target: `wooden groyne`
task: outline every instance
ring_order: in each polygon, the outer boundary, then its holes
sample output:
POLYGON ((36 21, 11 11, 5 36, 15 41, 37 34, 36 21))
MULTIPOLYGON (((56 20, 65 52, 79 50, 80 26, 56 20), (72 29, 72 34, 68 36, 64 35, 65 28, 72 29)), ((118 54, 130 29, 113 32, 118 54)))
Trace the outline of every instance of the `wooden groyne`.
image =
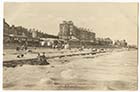
MULTIPOLYGON (((3 64, 4 67, 13 67, 13 68, 17 66, 21 66, 25 64, 32 65, 39 65, 40 62, 37 57, 35 58, 28 59, 14 60, 4 61, 3 64)), ((87 52, 83 53, 78 53, 72 54, 60 55, 54 56, 46 57, 46 59, 61 58, 65 57, 69 57, 83 55, 94 55, 98 53, 104 53, 102 52, 91 52, 85 53, 87 52)))

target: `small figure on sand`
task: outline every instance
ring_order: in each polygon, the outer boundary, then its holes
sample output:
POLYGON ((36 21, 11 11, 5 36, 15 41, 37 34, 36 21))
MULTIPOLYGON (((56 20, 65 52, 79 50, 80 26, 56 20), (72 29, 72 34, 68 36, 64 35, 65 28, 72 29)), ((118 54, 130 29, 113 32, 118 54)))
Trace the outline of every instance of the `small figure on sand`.
POLYGON ((40 65, 48 65, 49 64, 45 55, 45 52, 43 52, 41 56, 39 52, 38 54, 38 58, 37 56, 39 64, 40 65))
POLYGON ((25 56, 23 55, 25 55, 27 50, 27 46, 23 45, 21 46, 19 48, 19 45, 16 49, 16 50, 18 53, 17 58, 21 58, 25 56))

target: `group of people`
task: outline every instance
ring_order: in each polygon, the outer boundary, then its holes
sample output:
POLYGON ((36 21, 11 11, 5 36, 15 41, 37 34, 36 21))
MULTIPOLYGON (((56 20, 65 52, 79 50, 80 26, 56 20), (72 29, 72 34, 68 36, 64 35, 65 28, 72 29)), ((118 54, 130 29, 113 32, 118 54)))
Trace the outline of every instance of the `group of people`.
POLYGON ((24 56, 27 52, 28 49, 26 45, 21 45, 23 46, 18 46, 17 45, 16 50, 18 53, 17 58, 21 58, 24 57, 24 56))
MULTIPOLYGON (((16 49, 17 53, 18 51, 17 58, 21 58, 25 56, 24 55, 28 52, 28 50, 27 46, 23 45, 22 46, 18 46, 16 49)), ((38 64, 41 65, 48 65, 49 64, 45 55, 45 52, 41 53, 38 53, 37 60, 38 64)))
POLYGON ((44 51, 41 56, 40 52, 39 54, 38 52, 37 60, 39 63, 39 65, 48 65, 49 64, 47 60, 47 56, 46 58, 45 53, 44 51))

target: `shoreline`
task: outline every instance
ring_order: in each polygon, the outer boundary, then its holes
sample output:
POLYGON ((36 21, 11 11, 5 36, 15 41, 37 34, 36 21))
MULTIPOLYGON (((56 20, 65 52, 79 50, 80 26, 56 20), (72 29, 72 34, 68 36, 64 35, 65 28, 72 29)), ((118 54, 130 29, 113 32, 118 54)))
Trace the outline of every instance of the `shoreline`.
MULTIPOLYGON (((88 48, 86 52, 86 50, 81 51, 73 50, 67 50, 63 52, 64 51, 58 52, 58 55, 47 56, 46 58, 47 60, 51 60, 52 58, 52 60, 56 58, 60 58, 59 59, 68 57, 83 56, 87 56, 85 55, 90 56, 92 56, 90 57, 95 56, 97 56, 95 55, 99 56, 103 53, 104 54, 113 53, 111 52, 116 52, 127 51, 127 49, 109 49, 103 50, 99 51, 101 50, 96 51, 88 50, 88 48), (64 53, 67 52, 69 53, 64 53)), ((4 59, 3 63, 3 66, 6 67, 12 67, 21 66, 25 64, 34 65, 38 65, 39 61, 38 62, 37 55, 36 57, 32 57, 31 59, 31 57, 27 59, 22 58, 20 59, 11 60, 5 61, 4 59)), ((55 53, 56 52, 51 52, 51 54, 55 53)))

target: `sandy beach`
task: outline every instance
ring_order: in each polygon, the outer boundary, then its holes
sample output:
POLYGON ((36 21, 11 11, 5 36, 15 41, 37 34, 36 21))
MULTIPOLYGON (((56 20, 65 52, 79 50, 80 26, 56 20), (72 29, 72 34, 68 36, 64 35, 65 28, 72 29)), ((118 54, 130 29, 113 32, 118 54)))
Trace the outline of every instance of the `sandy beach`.
POLYGON ((50 59, 47 61, 51 64, 49 65, 28 65, 18 66, 14 68, 10 67, 9 68, 5 67, 3 69, 3 86, 4 90, 33 90, 85 90, 137 90, 137 53, 136 49, 131 51, 116 51, 98 54, 96 55, 86 55, 82 56, 82 55, 77 56, 58 58, 50 59))

